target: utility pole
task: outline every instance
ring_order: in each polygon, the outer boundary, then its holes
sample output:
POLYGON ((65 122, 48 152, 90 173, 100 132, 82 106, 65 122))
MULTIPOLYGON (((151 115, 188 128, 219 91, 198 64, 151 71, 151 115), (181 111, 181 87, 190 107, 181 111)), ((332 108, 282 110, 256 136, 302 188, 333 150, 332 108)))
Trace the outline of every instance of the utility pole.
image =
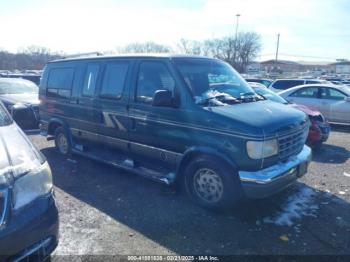
POLYGON ((236 26, 235 35, 235 39, 234 54, 234 64, 236 64, 236 60, 237 44, 238 30, 239 20, 240 14, 236 14, 236 26))
POLYGON ((275 69, 277 72, 277 65, 278 57, 279 45, 280 33, 278 33, 277 36, 277 45, 276 49, 275 64, 275 69))
POLYGON ((280 33, 278 33, 277 36, 277 43, 276 54, 276 58, 275 59, 277 63, 278 57, 279 45, 280 33))

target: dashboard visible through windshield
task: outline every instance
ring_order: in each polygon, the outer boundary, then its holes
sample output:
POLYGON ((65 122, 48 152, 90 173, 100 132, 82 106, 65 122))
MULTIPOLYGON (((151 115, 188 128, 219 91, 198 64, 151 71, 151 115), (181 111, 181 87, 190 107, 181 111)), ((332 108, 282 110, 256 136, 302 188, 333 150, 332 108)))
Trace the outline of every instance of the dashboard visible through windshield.
POLYGON ((256 94, 253 90, 233 68, 224 62, 212 59, 195 59, 197 58, 186 59, 180 58, 182 59, 174 59, 174 62, 185 82, 191 91, 196 102, 199 103, 204 100, 209 99, 223 98, 231 100, 240 99, 245 96, 255 96, 256 94))

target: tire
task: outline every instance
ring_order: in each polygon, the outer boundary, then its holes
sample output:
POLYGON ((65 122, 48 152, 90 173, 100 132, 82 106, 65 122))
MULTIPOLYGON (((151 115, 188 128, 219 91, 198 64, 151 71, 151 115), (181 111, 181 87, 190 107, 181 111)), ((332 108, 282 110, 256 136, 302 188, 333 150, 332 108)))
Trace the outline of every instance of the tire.
POLYGON ((205 208, 216 211, 222 211, 234 207, 241 199, 243 194, 238 176, 232 168, 224 162, 217 159, 216 157, 204 156, 196 159, 189 163, 184 172, 184 183, 186 190, 189 195, 196 203, 205 208))
POLYGON ((63 155, 68 156, 71 154, 71 144, 69 139, 67 133, 63 127, 58 127, 55 131, 55 145, 58 152, 63 155))

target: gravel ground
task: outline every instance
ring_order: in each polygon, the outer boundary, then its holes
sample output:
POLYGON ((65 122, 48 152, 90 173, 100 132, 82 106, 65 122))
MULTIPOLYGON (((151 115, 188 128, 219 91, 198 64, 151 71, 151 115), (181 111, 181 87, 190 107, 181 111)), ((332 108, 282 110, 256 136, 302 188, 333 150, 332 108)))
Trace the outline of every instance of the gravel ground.
POLYGON ((48 142, 38 134, 29 134, 31 139, 47 158, 52 168, 56 193, 60 214, 60 243, 54 255, 189 255, 208 255, 273 254, 277 255, 322 254, 350 254, 350 127, 333 126, 333 131, 329 139, 318 152, 315 152, 307 175, 289 189, 277 195, 264 200, 254 201, 246 201, 235 209, 224 214, 216 214, 202 209, 191 203, 184 194, 179 194, 171 188, 146 179, 75 155, 70 159, 61 156, 56 152, 52 141, 48 142))

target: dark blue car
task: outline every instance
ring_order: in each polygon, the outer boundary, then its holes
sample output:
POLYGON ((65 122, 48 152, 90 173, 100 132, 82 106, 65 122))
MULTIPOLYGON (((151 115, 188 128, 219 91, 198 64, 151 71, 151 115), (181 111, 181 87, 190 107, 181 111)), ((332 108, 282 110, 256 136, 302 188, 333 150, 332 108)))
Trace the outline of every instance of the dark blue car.
POLYGON ((41 260, 49 256, 56 247, 58 242, 58 213, 53 195, 53 187, 51 171, 47 161, 43 155, 37 150, 34 147, 22 131, 12 119, 0 101, 0 261, 18 261, 24 258, 33 258, 41 260))

